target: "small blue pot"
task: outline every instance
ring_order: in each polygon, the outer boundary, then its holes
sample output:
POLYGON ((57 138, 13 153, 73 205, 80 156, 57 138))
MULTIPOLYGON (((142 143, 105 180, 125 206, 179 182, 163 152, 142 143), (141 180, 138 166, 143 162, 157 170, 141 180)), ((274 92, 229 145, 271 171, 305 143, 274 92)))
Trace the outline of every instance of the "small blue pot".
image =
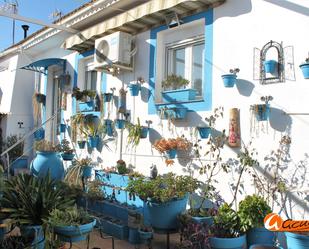
POLYGON ((83 166, 82 169, 82 177, 87 178, 91 178, 92 174, 92 166, 83 166))
POLYGON ((246 248, 246 235, 241 236, 236 238, 222 238, 212 237, 209 239, 210 245, 212 249, 241 249, 246 248))
POLYGON ((115 122, 115 127, 118 129, 124 129, 125 128, 126 120, 122 119, 116 119, 115 122))
POLYGON ((309 63, 304 63, 306 64, 301 64, 299 67, 301 68, 303 75, 305 79, 309 79, 309 63))
POLYGON ((139 94, 140 88, 140 84, 129 84, 129 89, 131 96, 138 96, 139 94))
POLYGON ((210 217, 204 217, 192 216, 191 218, 194 223, 201 224, 205 223, 209 226, 211 226, 213 223, 213 217, 209 216, 210 217))
POLYGON ((221 76, 223 80, 224 86, 228 88, 230 88, 234 87, 234 86, 236 82, 237 75, 235 74, 226 74, 221 76))
POLYGON ((181 199, 179 199, 163 203, 145 202, 144 203, 144 209, 146 213, 148 216, 149 222, 152 227, 158 229, 166 230, 171 229, 177 229, 178 227, 178 215, 184 212, 185 211, 188 199, 188 194, 187 196, 181 199))
POLYGON ((309 249, 309 236, 307 236, 299 234, 287 232, 285 232, 286 237, 287 241, 287 249, 309 249))
POLYGON ((128 241, 133 244, 138 244, 140 243, 140 239, 138 229, 136 228, 130 228, 129 226, 129 234, 128 241))
POLYGON ((90 100, 92 101, 83 102, 79 102, 79 110, 80 112, 84 112, 93 111, 94 109, 94 100, 90 100))
POLYGON ((113 94, 111 93, 105 93, 104 92, 103 97, 104 102, 111 102, 112 98, 113 98, 113 94))
POLYGON ((261 248, 265 247, 271 249, 284 249, 281 247, 275 246, 272 244, 257 244, 250 246, 250 248, 248 249, 254 249, 261 248))
POLYGON ((23 156, 14 161, 12 163, 10 166, 10 174, 13 175, 14 175, 14 171, 20 169, 27 169, 28 167, 28 156, 23 156))
POLYGON ((163 102, 165 103, 169 103, 186 102, 191 101, 196 99, 196 97, 197 91, 194 89, 188 88, 190 89, 183 89, 167 91, 163 91, 162 94, 163 102))
POLYGON ((62 159, 65 161, 72 161, 75 155, 76 154, 70 153, 61 153, 62 159))
POLYGON ((270 111, 270 105, 268 104, 260 104, 255 106, 255 116, 258 122, 259 121, 267 121, 269 119, 270 111))
POLYGON ((104 121, 106 128, 106 134, 109 136, 113 136, 114 134, 112 124, 113 123, 112 120, 107 119, 105 120, 104 121))
POLYGON ((50 152, 36 151, 36 156, 32 161, 30 165, 30 170, 32 174, 36 177, 40 177, 44 178, 49 172, 52 179, 60 180, 64 178, 64 169, 63 164, 60 153, 54 152, 50 152))
POLYGON ((55 234, 57 234, 60 241, 67 242, 74 242, 83 241, 87 239, 87 235, 92 231, 96 223, 96 220, 93 221, 93 222, 86 224, 78 226, 55 226, 54 229, 55 234))
POLYGON ((149 128, 147 127, 142 127, 141 134, 140 138, 145 139, 143 138, 147 138, 149 130, 149 128))
POLYGON ((277 61, 273 60, 267 60, 263 62, 264 66, 264 69, 266 73, 270 73, 272 74, 276 71, 277 61))
POLYGON ((97 148, 99 144, 100 138, 99 136, 89 136, 88 139, 88 143, 89 147, 95 149, 93 148, 97 148))
POLYGON ((202 139, 204 139, 208 138, 211 132, 211 127, 197 127, 199 134, 202 139))
POLYGON ((32 243, 30 248, 33 249, 44 249, 45 247, 45 241, 44 232, 42 226, 36 225, 38 226, 27 225, 26 227, 25 225, 20 227, 20 231, 22 236, 27 237, 33 237, 34 235, 34 239, 32 243))
POLYGON ((254 228, 247 231, 247 243, 248 247, 255 244, 274 244, 275 236, 274 232, 272 232, 268 230, 265 228, 254 228))
POLYGON ((34 132, 34 138, 36 141, 43 140, 45 136, 45 130, 42 128, 38 129, 38 130, 34 132))
POLYGON ((145 241, 153 238, 153 232, 147 232, 139 230, 138 229, 139 236, 141 240, 145 241))
POLYGON ((59 129, 60 132, 63 133, 66 131, 66 125, 64 124, 60 124, 59 129))
POLYGON ((175 159, 175 158, 177 154, 177 150, 176 149, 172 149, 167 151, 166 150, 166 155, 168 159, 175 159))
POLYGON ((86 141, 77 141, 77 142, 79 149, 84 149, 86 144, 86 141))

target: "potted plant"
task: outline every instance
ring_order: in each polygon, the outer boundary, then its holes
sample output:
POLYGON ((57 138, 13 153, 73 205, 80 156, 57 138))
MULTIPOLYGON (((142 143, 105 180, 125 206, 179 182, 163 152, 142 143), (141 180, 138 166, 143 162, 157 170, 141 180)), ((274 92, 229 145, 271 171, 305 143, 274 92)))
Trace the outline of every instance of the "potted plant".
POLYGON ((200 126, 196 127, 196 130, 199 134, 202 139, 208 138, 211 133, 211 130, 214 129, 214 128, 217 118, 221 117, 222 119, 223 115, 223 111, 224 111, 223 107, 217 107, 216 109, 215 107, 213 114, 212 114, 204 119, 207 123, 208 124, 204 126, 200 126))
POLYGON ((77 171, 78 171, 80 176, 86 178, 90 178, 92 175, 92 171, 93 165, 92 167, 92 162, 91 158, 87 157, 79 160, 74 160, 73 162, 73 166, 76 167, 77 171))
POLYGON ((63 159, 63 160, 68 161, 69 161, 73 160, 74 156, 75 156, 74 151, 70 146, 70 142, 66 139, 64 138, 61 142, 59 146, 59 152, 60 152, 63 159))
POLYGON ((179 75, 180 76, 173 74, 172 75, 168 75, 166 79, 162 81, 162 88, 165 90, 162 93, 163 102, 166 103, 185 102, 195 100, 197 92, 195 89, 189 88, 185 88, 189 85, 190 81, 186 79, 179 75))
POLYGON ((76 98, 77 101, 79 101, 79 110, 82 112, 93 111, 95 106, 94 99, 96 95, 96 91, 92 90, 85 90, 81 91, 78 87, 74 87, 72 96, 76 98))
POLYGON ((116 166, 118 173, 118 174, 123 175, 127 174, 131 171, 126 167, 126 165, 125 161, 120 159, 120 160, 117 161, 117 165, 116 166))
POLYGON ((237 73, 239 73, 240 69, 238 68, 233 68, 235 69, 230 69, 230 74, 225 74, 221 76, 223 80, 224 86, 228 88, 234 87, 234 86, 236 82, 237 77, 237 73))
POLYGON ((79 209, 75 206, 65 209, 67 210, 60 210, 56 208, 51 211, 48 217, 45 221, 48 226, 54 234, 56 234, 59 240, 65 242, 77 242, 81 241, 86 240, 88 235, 93 229, 96 223, 96 219, 88 214, 87 212, 82 209, 79 209))
POLYGON ((139 77, 136 82, 134 82, 130 83, 128 87, 130 92, 131 96, 138 96, 139 92, 141 89, 141 85, 145 82, 143 78, 139 77))
POLYGON ((97 148, 99 144, 100 140, 100 136, 102 132, 103 127, 101 124, 89 123, 90 124, 85 124, 81 129, 81 131, 84 135, 88 137, 88 146, 91 148, 97 148))
POLYGON ((301 68, 303 75, 305 79, 309 79, 309 57, 307 58, 306 58, 304 63, 302 63, 299 67, 301 68))
POLYGON ((150 127, 142 126, 141 126, 139 117, 138 119, 137 117, 137 124, 133 125, 135 124, 128 123, 126 128, 128 129, 128 138, 127 136, 128 145, 133 145, 131 146, 135 147, 140 143, 140 139, 146 138, 148 134, 149 128, 150 127))
POLYGON ((113 121, 109 119, 105 119, 107 120, 104 120, 104 128, 105 132, 103 132, 109 136, 114 136, 114 128, 113 121))
POLYGON ((149 220, 152 227, 159 229, 174 229, 178 227, 177 216, 183 212, 186 208, 189 193, 197 189, 198 185, 198 181, 190 176, 177 176, 171 172, 163 176, 158 176, 154 179, 150 179, 142 177, 131 178, 125 191, 128 191, 131 197, 135 198, 137 196, 144 201, 144 207, 145 211, 149 216, 149 220))
POLYGON ((45 239, 43 227, 44 220, 47 219, 52 209, 56 208, 60 210, 64 210, 70 207, 74 204, 73 196, 66 194, 60 182, 53 180, 48 176, 43 178, 39 178, 24 174, 20 174, 13 178, 11 178, 5 181, 5 187, 3 191, 3 195, 0 201, 1 205, 0 215, 2 219, 10 219, 10 222, 19 226, 21 233, 23 237, 32 237, 31 248, 41 249, 45 249, 45 239))
POLYGON ((113 93, 103 93, 103 101, 107 103, 112 101, 113 97, 113 93))
POLYGON ((212 231, 213 237, 209 238, 209 243, 212 249, 219 249, 223 248, 227 249, 242 248, 246 248, 246 236, 245 231, 242 227, 241 221, 237 212, 232 209, 228 204, 224 204, 219 207, 217 215, 214 218, 214 223, 212 226, 212 231))
POLYGON ((36 156, 32 161, 30 164, 30 170, 33 175, 39 177, 45 177, 48 173, 50 174, 52 179, 63 179, 64 175, 64 171, 63 162, 62 162, 60 153, 58 151, 58 146, 53 144, 52 142, 45 140, 40 140, 42 141, 37 141, 34 146, 36 151, 36 156))
POLYGON ((270 106, 269 101, 273 100, 273 97, 271 96, 262 96, 261 99, 261 101, 265 102, 265 104, 257 104, 253 105, 250 107, 252 112, 255 117, 257 121, 267 121, 269 117, 270 113, 270 106))
POLYGON ((262 62, 264 63, 263 64, 265 73, 269 73, 273 74, 276 70, 276 65, 277 67, 278 63, 276 60, 266 60, 262 62))
POLYGON ((120 129, 124 129, 126 124, 126 120, 124 119, 119 119, 119 118, 115 120, 115 128, 120 129))
POLYGON ((244 197, 246 198, 239 203, 239 208, 238 212, 240 220, 244 228, 247 232, 247 241, 248 247, 255 244, 259 244, 274 245, 274 239, 275 237, 273 232, 267 230, 264 226, 264 220, 265 216, 273 211, 271 209, 265 200, 261 197, 256 195, 248 196, 244 197))
POLYGON ((173 159, 175 158, 177 154, 177 150, 187 150, 191 147, 191 143, 185 138, 183 137, 179 137, 175 139, 174 138, 170 138, 168 139, 162 138, 156 141, 155 142, 153 146, 157 150, 162 154, 163 154, 169 158, 167 159, 173 159))

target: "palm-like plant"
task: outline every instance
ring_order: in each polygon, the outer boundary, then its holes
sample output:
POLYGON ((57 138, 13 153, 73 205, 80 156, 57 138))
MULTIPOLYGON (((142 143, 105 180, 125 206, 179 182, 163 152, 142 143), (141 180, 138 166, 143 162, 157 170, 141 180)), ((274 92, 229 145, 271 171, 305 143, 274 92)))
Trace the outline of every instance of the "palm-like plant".
POLYGON ((58 182, 51 179, 49 175, 44 178, 38 178, 28 175, 20 174, 20 175, 5 181, 5 187, 3 192, 3 196, 0 202, 1 203, 0 218, 7 219, 11 219, 13 223, 17 223, 23 225, 43 225, 43 220, 48 218, 50 212, 55 208, 63 210, 74 205, 74 201, 73 196, 68 195, 58 182))

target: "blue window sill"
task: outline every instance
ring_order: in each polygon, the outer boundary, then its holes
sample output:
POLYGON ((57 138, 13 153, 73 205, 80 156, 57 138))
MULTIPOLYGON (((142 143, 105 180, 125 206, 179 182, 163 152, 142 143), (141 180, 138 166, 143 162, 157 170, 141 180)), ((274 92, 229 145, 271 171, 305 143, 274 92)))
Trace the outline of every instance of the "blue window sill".
POLYGON ((179 105, 183 105, 183 104, 187 105, 191 103, 197 103, 206 102, 202 99, 197 99, 199 100, 194 100, 182 102, 177 102, 165 103, 161 102, 163 103, 155 103, 155 105, 157 108, 166 107, 174 107, 178 105, 179 107, 179 105))

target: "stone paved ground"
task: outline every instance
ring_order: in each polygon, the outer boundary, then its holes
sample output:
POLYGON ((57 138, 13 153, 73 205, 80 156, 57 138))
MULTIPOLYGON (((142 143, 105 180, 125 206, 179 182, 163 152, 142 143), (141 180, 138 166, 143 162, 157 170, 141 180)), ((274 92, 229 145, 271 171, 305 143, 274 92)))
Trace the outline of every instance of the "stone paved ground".
MULTIPOLYGON (((91 233, 90 244, 90 249, 96 248, 101 249, 113 249, 112 247, 112 243, 111 239, 102 239, 99 232, 95 231, 91 233)), ((152 245, 153 245, 153 249, 165 249, 166 247, 166 235, 156 234, 155 233, 154 237, 152 245)), ((114 249, 133 249, 138 248, 145 249, 148 247, 145 245, 140 245, 140 247, 136 247, 126 241, 120 240, 115 239, 115 244, 114 249)), ((179 234, 173 234, 171 235, 170 236, 170 249, 173 249, 175 244, 179 241, 179 234)), ((81 242, 79 243, 75 243, 72 248, 73 249, 86 249, 87 247, 85 242, 81 242)))

